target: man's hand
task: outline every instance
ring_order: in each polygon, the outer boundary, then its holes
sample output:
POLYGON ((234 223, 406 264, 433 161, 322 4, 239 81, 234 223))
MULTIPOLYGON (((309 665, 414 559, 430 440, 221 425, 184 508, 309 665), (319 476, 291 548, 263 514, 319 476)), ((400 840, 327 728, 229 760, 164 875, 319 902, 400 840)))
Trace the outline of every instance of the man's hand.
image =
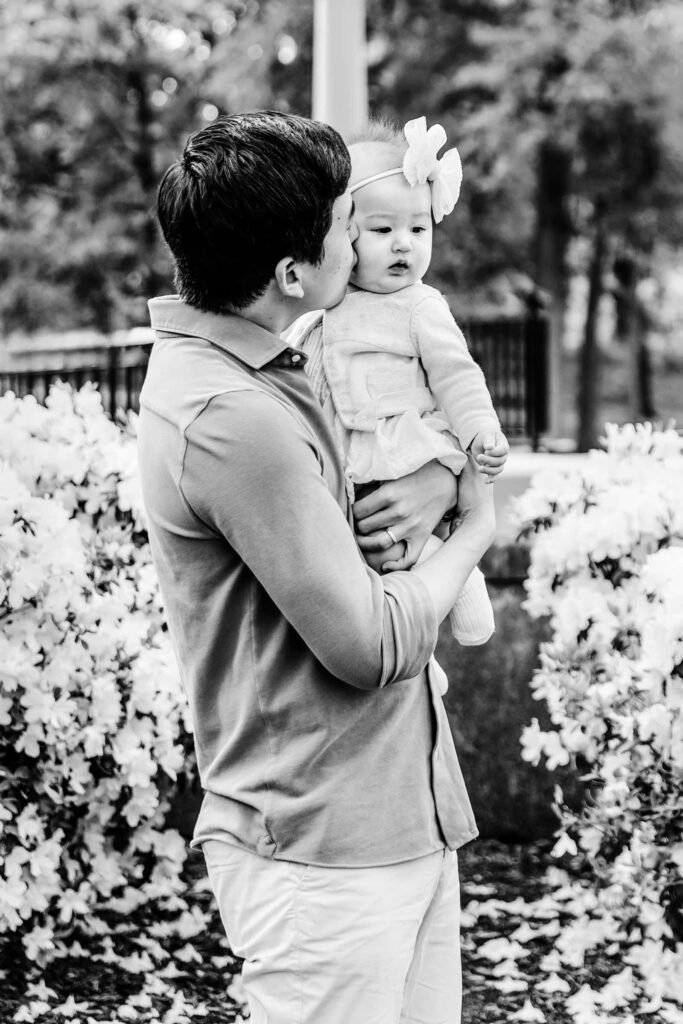
POLYGON ((480 472, 487 478, 486 483, 494 483, 494 477, 502 471, 509 454, 509 445, 505 436, 499 430, 490 432, 483 432, 476 435, 470 447, 470 451, 480 472))
POLYGON ((384 483, 376 490, 354 504, 353 509, 358 543, 369 565, 378 572, 410 569, 418 559, 426 542, 447 511, 455 506, 458 493, 457 479, 451 471, 435 460, 402 478, 384 483))

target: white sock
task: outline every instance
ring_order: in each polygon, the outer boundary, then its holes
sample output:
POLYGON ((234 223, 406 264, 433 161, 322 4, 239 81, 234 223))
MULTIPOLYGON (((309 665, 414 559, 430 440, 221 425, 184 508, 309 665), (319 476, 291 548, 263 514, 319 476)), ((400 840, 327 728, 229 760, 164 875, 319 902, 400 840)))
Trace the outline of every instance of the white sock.
POLYGON ((492 606, 489 598, 483 573, 475 566, 449 615, 449 620, 452 634, 462 646, 474 646, 486 643, 496 629, 492 606))

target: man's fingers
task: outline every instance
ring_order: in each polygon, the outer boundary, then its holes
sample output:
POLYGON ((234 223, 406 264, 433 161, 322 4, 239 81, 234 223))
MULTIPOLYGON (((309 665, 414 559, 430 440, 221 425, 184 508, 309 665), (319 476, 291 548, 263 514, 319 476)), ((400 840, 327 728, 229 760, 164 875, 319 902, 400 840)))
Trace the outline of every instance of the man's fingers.
POLYGON ((353 506, 353 515, 356 520, 365 520, 370 517, 386 508, 389 503, 393 500, 393 494, 391 483, 385 483, 355 502, 353 506))
POLYGON ((383 551, 389 553, 392 558, 397 554, 402 554, 405 547, 404 541, 398 536, 395 528, 384 528, 368 535, 357 534, 357 542, 362 551, 367 552, 372 552, 383 551))
POLYGON ((401 534, 406 532, 410 525, 396 508, 384 508, 364 519, 359 519, 356 514, 356 506, 354 506, 354 512, 355 528, 357 533, 367 536, 379 534, 388 528, 393 532, 398 539, 402 539, 401 534))

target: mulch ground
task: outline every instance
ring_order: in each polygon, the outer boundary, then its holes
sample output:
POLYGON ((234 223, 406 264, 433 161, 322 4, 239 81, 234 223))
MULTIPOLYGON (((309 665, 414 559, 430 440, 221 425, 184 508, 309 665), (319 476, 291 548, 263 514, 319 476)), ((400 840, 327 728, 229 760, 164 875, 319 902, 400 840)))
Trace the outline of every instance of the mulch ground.
MULTIPOLYGON (((93 942, 77 946, 69 954, 30 972, 11 945, 0 946, 0 1024, 38 1021, 42 1024, 91 1024, 157 1020, 162 1024, 234 1024, 243 1020, 238 962, 230 953, 204 880, 202 857, 191 856, 187 874, 193 890, 191 903, 211 915, 209 923, 193 935, 192 920, 183 933, 163 937, 164 922, 147 920, 143 911, 117 922, 96 958, 92 955, 93 942)), ((552 941, 533 943, 515 970, 516 990, 505 993, 495 986, 502 981, 496 963, 477 955, 484 942, 510 936, 520 925, 520 915, 490 913, 465 915, 463 942, 465 1002, 463 1024, 498 1024, 535 1019, 525 1014, 524 1006, 530 995, 547 1024, 576 1024, 565 1008, 567 993, 540 993, 532 987, 540 979, 540 959, 551 950, 552 941)), ((486 900, 535 902, 544 896, 543 873, 549 861, 540 847, 508 846, 489 841, 479 841, 460 851, 460 867, 464 908, 486 900)), ((573 993, 586 983, 599 987, 605 984, 615 966, 597 959, 573 971, 568 979, 573 993)), ((656 1015, 638 1016, 638 1021, 657 1022, 656 1015)))

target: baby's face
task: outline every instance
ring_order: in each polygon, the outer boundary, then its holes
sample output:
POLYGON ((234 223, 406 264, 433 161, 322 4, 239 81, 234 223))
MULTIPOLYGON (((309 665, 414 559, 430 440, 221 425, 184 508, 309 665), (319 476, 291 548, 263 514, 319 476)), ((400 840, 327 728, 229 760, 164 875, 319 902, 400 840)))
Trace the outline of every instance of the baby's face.
POLYGON ((395 292, 414 284, 422 278, 430 263, 432 245, 431 190, 427 183, 411 187, 400 173, 361 187, 354 195, 355 209, 354 220, 359 233, 354 245, 358 261, 351 275, 351 282, 361 289, 382 294, 395 292))

